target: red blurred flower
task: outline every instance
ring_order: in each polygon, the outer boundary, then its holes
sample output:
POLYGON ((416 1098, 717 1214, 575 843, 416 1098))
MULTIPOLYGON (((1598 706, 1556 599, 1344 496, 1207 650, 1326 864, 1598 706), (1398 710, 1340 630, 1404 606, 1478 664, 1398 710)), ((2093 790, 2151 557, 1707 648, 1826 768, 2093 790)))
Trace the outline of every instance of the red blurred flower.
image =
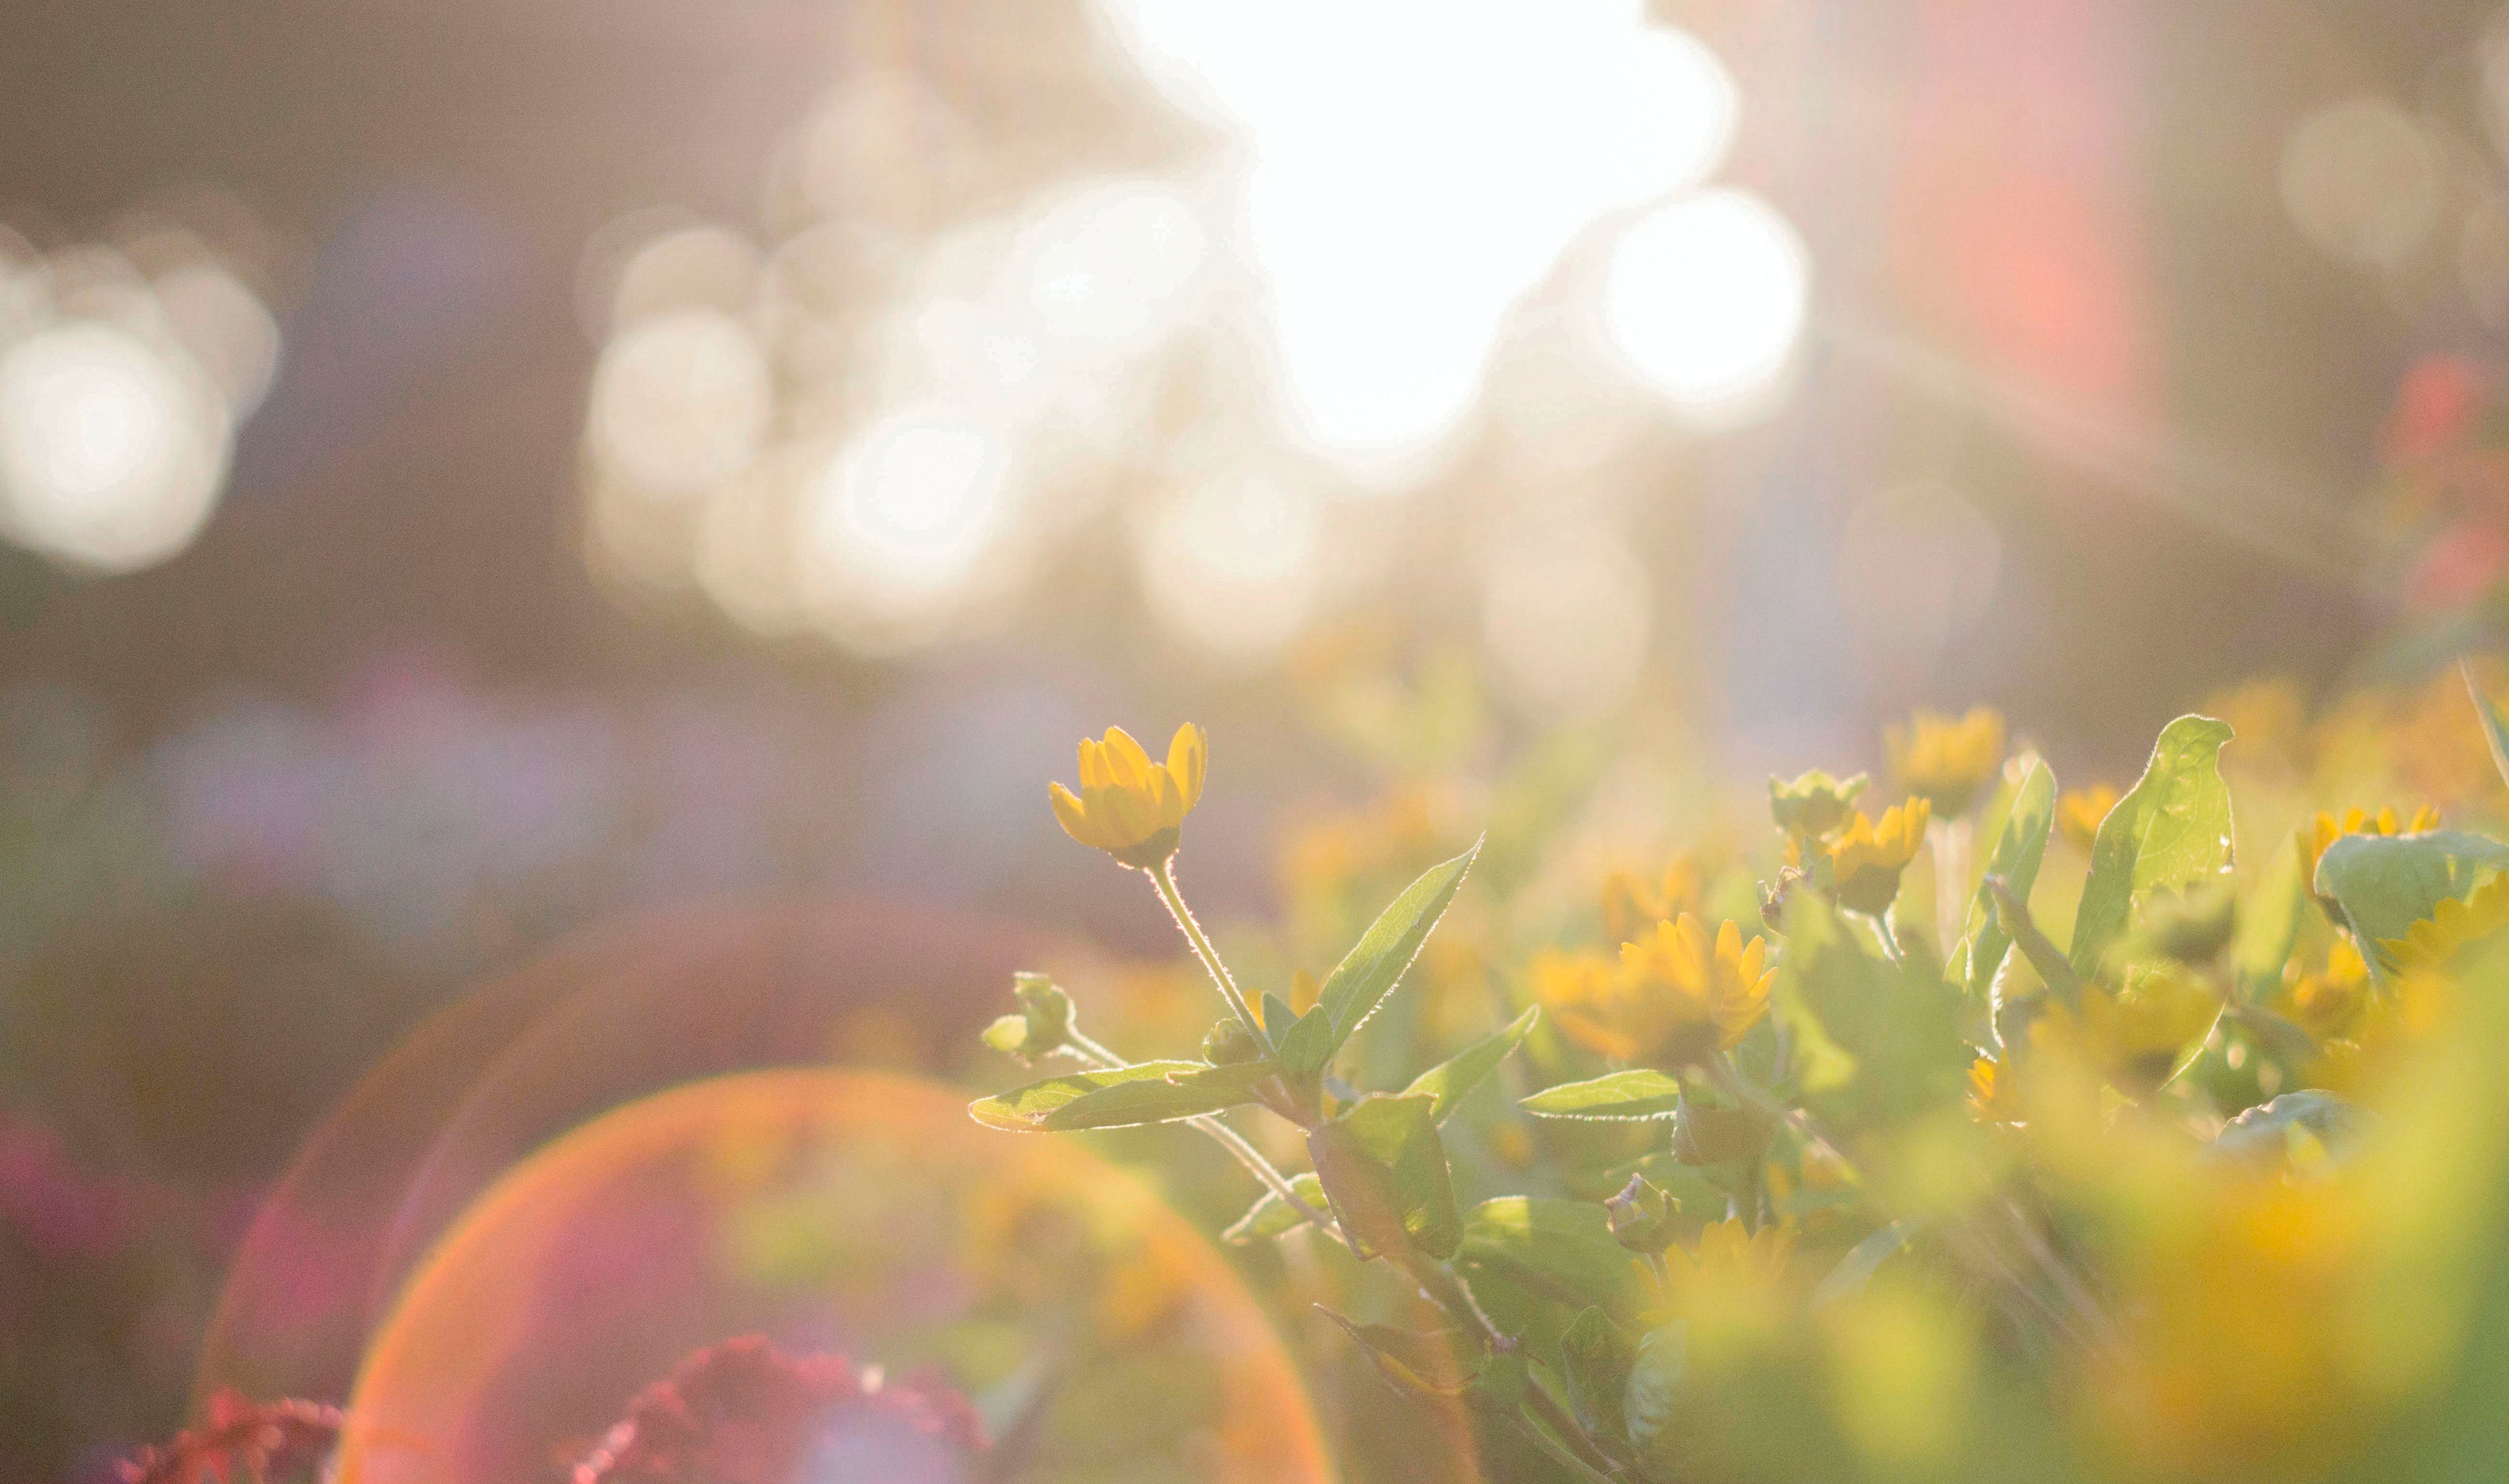
POLYGON ((2405 378, 2381 437, 2385 456, 2392 463, 2417 464, 2461 446, 2470 435, 2492 391, 2492 378, 2487 369, 2462 355, 2429 355, 2414 365, 2405 378))
POLYGON ((125 1484, 241 1484, 246 1480, 266 1480, 318 1464, 338 1440, 344 1415, 335 1407, 297 1399, 256 1403, 232 1391, 221 1391, 210 1397, 205 1426, 182 1433, 164 1447, 148 1449, 120 1466, 125 1484))
POLYGON ((746 1336, 693 1352, 666 1379, 647 1388, 574 1472, 574 1484, 962 1484, 973 1476, 972 1461, 987 1447, 979 1421, 963 1396, 934 1377, 917 1373, 887 1383, 876 1368, 858 1372, 843 1354, 787 1354, 762 1336, 746 1336))

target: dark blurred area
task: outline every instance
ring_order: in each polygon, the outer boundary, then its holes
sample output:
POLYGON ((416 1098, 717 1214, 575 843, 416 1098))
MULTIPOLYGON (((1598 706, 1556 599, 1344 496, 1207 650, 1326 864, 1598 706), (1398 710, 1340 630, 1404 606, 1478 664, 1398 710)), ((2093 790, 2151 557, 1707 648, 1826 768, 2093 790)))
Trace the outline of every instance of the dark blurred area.
POLYGON ((1471 655, 1512 740, 1640 703, 1669 708, 1731 774, 1859 761, 1880 719, 1919 702, 1995 702, 2062 760, 2126 777, 2160 720, 2259 672, 2330 684, 2413 603, 2412 554, 2381 511, 2382 441, 2410 368, 2442 353, 2488 366, 2509 322, 2509 214, 2500 168, 2509 47, 2490 4, 1960 0, 1569 7, 1521 91, 1443 70, 1509 53, 1506 27, 1412 6, 1367 27, 1285 12, 1273 52, 1179 5, 562 1, 521 6, 178 2, 138 9, 21 2, 0 27, 0 1480, 85 1476, 180 1413, 216 1278, 263 1188, 355 1080, 429 1012, 577 928, 699 902, 896 898, 1166 952, 1162 920, 1068 860, 1042 798, 1084 731, 1203 720, 1238 782, 1195 865, 1219 916, 1266 902, 1273 811, 1334 767, 1288 700, 1318 654, 1471 655), (1637 32, 1689 38, 1618 80, 1640 118, 1696 135, 1688 157, 1564 171, 1580 135, 1546 124, 1637 32), (1362 140, 1378 86, 1410 132, 1376 154, 1362 140), (1509 191, 1592 173, 1594 195, 1519 207, 1509 191), (1418 99, 1372 71, 1419 54, 1418 99))

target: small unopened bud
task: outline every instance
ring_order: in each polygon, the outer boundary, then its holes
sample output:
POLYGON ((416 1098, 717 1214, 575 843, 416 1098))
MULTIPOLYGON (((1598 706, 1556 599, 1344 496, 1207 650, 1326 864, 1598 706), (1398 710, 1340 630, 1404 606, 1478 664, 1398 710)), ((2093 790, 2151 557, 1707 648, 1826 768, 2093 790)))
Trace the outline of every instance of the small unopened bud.
POLYGON ((1074 1014, 1068 995, 1046 975, 1024 972, 1014 975, 1014 994, 1020 1005, 1019 1013, 998 1018, 982 1032, 984 1043, 994 1050, 1030 1062, 1067 1047, 1074 1014))
POLYGON ((1781 867, 1776 881, 1762 885, 1760 891, 1761 914, 1764 925, 1772 932, 1782 931, 1785 909, 1794 892, 1806 878, 1803 871, 1793 866, 1781 867))
POLYGON ((1605 1201, 1608 1227, 1617 1242, 1629 1251, 1650 1255, 1663 1252, 1672 1242, 1679 1205, 1667 1192, 1646 1180, 1643 1174, 1634 1174, 1621 1192, 1605 1201))
POLYGON ((1202 1054, 1205 1060, 1216 1066, 1253 1061, 1260 1055, 1260 1049, 1254 1039, 1241 1022, 1232 1018, 1217 1021, 1203 1039, 1202 1054))

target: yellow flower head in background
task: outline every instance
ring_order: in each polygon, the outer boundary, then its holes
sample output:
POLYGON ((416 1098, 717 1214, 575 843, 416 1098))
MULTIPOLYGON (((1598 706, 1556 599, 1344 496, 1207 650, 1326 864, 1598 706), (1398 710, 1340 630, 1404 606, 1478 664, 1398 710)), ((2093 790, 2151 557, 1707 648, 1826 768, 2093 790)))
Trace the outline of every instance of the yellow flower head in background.
POLYGON ((1967 1075, 1968 1088, 1967 1102, 1970 1115, 1979 1122, 1997 1124, 2019 1124, 2024 1118, 2011 1076, 1997 1060, 1981 1055, 1973 1059, 1967 1075))
POLYGON ((2404 938, 2381 941, 2379 947, 2404 971, 2444 971, 2465 946, 2488 939, 2509 925, 2509 873, 2494 875, 2463 899, 2451 899, 2439 903, 2432 917, 2414 923, 2404 938))
POLYGON ((1908 725, 1889 727, 1886 740, 1893 773, 1901 785, 1949 817, 1964 813, 2001 770, 2006 744, 2005 723, 1998 711, 1980 705, 1957 721, 1932 712, 1917 711, 1908 725))
POLYGON ((1677 1065, 1704 1060, 1712 1052, 1733 1048, 1766 1012, 1775 971, 1766 966, 1766 940, 1755 935, 1745 944, 1733 920, 1724 921, 1712 940, 1698 916, 1684 911, 1675 921, 1656 923, 1653 931, 1622 946, 1619 969, 1625 999, 1633 1008, 1639 1052, 1647 1060, 1677 1065))
POLYGON ((2090 849, 2100 825, 2119 800, 2119 791, 2113 785, 2103 783, 2077 790, 2064 791, 2057 803, 2056 822, 2064 837, 2085 852, 2090 849))
POLYGON ((1651 882, 1629 871, 1614 871, 1605 877, 1600 891, 1605 933, 1615 942, 1627 942, 1656 922, 1670 920, 1699 907, 1704 884, 1702 871, 1696 858, 1686 853, 1670 863, 1658 882, 1651 882))
POLYGON ((2368 967, 2356 946, 2349 939, 2339 935, 2329 948, 2326 969, 2321 973, 2294 976, 2275 1007, 2321 1043, 2353 1040, 2371 1002, 2371 982, 2368 967))
POLYGON ((1905 804, 1890 808, 1877 823, 1859 811, 1852 816, 1844 832, 1824 848, 1839 903, 1852 909, 1875 915, 1887 910, 1898 892, 1901 872, 1924 843, 1932 806, 1925 798, 1911 798, 1905 804))
POLYGON ((2438 829, 2442 821, 2436 811, 2425 805, 2402 824, 2394 807, 2381 808, 2375 815, 2355 807, 2340 817, 2323 810, 2297 832, 2296 840, 2302 866, 2303 883, 2314 889, 2316 868, 2324 851, 2337 839, 2353 835, 2397 835, 2438 829))
POLYGON ((1706 1335, 1694 1331, 1693 1339, 1736 1340, 1779 1325, 1789 1308, 1788 1267, 1796 1237, 1793 1228, 1771 1223, 1751 1232, 1739 1217, 1704 1224, 1694 1246, 1675 1243, 1664 1253, 1664 1276, 1659 1281, 1651 1271, 1641 1273, 1649 1296, 1642 1304, 1641 1317, 1651 1327, 1679 1319, 1706 1329, 1706 1335))
POLYGON ((1535 958, 1531 970, 1535 997, 1567 1038, 1599 1055, 1620 1059, 1632 1059, 1640 1053, 1639 1043, 1629 1025, 1633 1019, 1625 1001, 1624 983, 1613 960, 1598 954, 1546 950, 1535 958))
POLYGON ((2179 965, 2165 964, 2135 976, 2122 992, 2086 985, 2078 1014, 2057 1003, 2047 1006, 2030 1029, 2033 1052, 2069 1055, 2127 1094, 2139 1096, 2154 1092, 2169 1076, 2191 1045, 2208 1033, 2222 1006, 2199 974, 2179 965))
POLYGON ((1155 870, 1177 851, 1182 821, 1201 797, 1207 762, 1207 742, 1201 728, 1189 723, 1180 726, 1171 743, 1165 764, 1153 762, 1137 741, 1119 727, 1110 728, 1103 741, 1084 739, 1078 744, 1078 767, 1081 789, 1077 796, 1058 782, 1050 784, 1050 798, 1058 820, 1075 841, 1106 852, 1125 865, 1145 870, 1155 870))

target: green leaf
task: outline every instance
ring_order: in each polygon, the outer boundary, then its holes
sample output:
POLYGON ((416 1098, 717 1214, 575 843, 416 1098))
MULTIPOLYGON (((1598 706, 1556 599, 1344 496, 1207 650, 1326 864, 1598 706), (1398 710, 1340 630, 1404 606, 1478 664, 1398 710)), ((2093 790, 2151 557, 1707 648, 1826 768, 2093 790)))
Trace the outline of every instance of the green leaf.
POLYGON ((1454 1255, 1462 1237, 1462 1224, 1430 1096, 1371 1094, 1309 1134, 1310 1154, 1323 1188, 1355 1253, 1364 1259, 1388 1251, 1414 1248, 1442 1261, 1454 1255))
POLYGON ((2405 937, 2414 923, 2431 916, 2441 902, 2465 897, 2488 874, 2509 867, 2509 846, 2480 835, 2460 832, 2435 831, 2404 835, 2350 835, 2337 839, 2321 854, 2313 885, 2318 895, 2335 901, 2373 964, 2383 970, 2393 965, 2382 944, 2405 937))
POLYGON ((2218 768, 2221 750, 2234 735, 2228 723, 2194 715, 2174 720, 2160 732, 2143 776, 2103 820, 2094 839, 2089 870, 2077 915, 2070 960, 2077 974, 2087 980, 2096 974, 2108 949, 2126 926, 2135 897, 2157 888, 2183 890, 2228 871, 2232 856, 2231 798, 2218 768))
POLYGON ((2327 1152, 2340 1153, 2358 1139, 2370 1125, 2372 1115, 2341 1098, 2321 1091, 2308 1090, 2283 1094, 2266 1103, 2247 1109, 2228 1122, 2209 1146, 2216 1153, 2261 1164, 2279 1164, 2289 1155, 2295 1143, 2313 1140, 2327 1152))
POLYGON ((2481 719, 2489 750, 2497 770, 2505 782, 2509 782, 2509 724, 2476 680, 2470 662, 2461 658, 2459 662, 2460 673, 2481 719))
POLYGON ((1850 1074, 1835 1081, 1805 1076, 1802 1087, 1808 1103, 1838 1130, 1871 1130, 1957 1103, 1964 1091, 1971 1051, 1961 1035, 1962 990, 1929 972, 1895 965, 1865 951, 1839 913, 1816 895, 1804 892, 1788 904, 1787 946, 1775 991, 1780 1010, 1805 1041, 1807 1024, 1816 1028, 1833 1055, 1843 1056, 1850 1074))
MULTIPOLYGON (((1337 1043, 1330 1015, 1318 1005, 1293 1020, 1283 1020, 1288 1029, 1277 1037, 1276 1055, 1283 1065, 1307 1076, 1320 1071, 1331 1060, 1337 1043)), ((1267 996, 1267 1026, 1270 1022, 1268 1006, 1277 1002, 1267 996)))
POLYGON ((1683 1325, 1677 1321, 1643 1335, 1625 1390, 1623 1408, 1627 1436, 1642 1455, 1654 1454, 1660 1442, 1672 1441, 1686 1361, 1686 1333, 1683 1325))
POLYGON ((1208 1114, 1254 1100, 1254 1088, 1281 1070, 1275 1063, 1259 1061, 1217 1067, 1191 1061, 1154 1061, 1116 1069, 1080 1072, 1048 1079, 970 1104, 971 1116, 987 1126, 1017 1132, 1070 1132, 1170 1122, 1208 1114))
POLYGON ((1590 1307, 1580 1313, 1561 1338, 1562 1368, 1570 1410, 1589 1436, 1617 1447, 1625 1436, 1624 1397, 1635 1358, 1636 1344, 1615 1327, 1600 1307, 1590 1307))
MULTIPOLYGON (((1275 1193, 1267 1191, 1240 1219, 1222 1233, 1222 1240, 1232 1244, 1243 1245, 1284 1234, 1304 1223, 1305 1218, 1275 1193)), ((1293 1192, 1310 1206, 1322 1210, 1328 1203, 1320 1179, 1312 1172, 1301 1172, 1291 1177, 1290 1183, 1293 1192)))
MULTIPOLYGON (((2056 791, 2054 777, 2043 761, 2034 761, 2017 792, 1983 876, 2002 878, 2018 899, 2026 901, 2035 883, 2052 825, 2056 791)), ((1966 955, 1965 984, 1971 998, 1982 1003, 2012 941, 2003 928, 1990 880, 1981 878, 1969 908, 1962 949, 1966 955)))
POLYGON ((1811 1304, 1817 1311, 1860 1291, 1884 1263, 1908 1245, 1910 1232, 1906 1221, 1894 1221, 1872 1233, 1848 1251, 1815 1288, 1811 1304))
MULTIPOLYGON (((1634 1260, 1610 1232, 1605 1208, 1598 1203, 1514 1196, 1485 1201, 1467 1214, 1458 1263, 1470 1272, 1485 1273, 1511 1280, 1536 1298, 1581 1310, 1589 1306, 1613 1309, 1636 1297, 1634 1260)), ((1489 1303, 1494 1296, 1477 1280, 1474 1290, 1489 1303)), ((1493 1313, 1504 1328, 1510 1326, 1511 1316, 1493 1313)))
POLYGON ((1716 1107, 1686 1099, 1676 1111, 1670 1148, 1675 1161, 1687 1166, 1702 1167, 1759 1160, 1767 1154, 1777 1125, 1761 1112, 1747 1107, 1716 1107))
POLYGON ((1427 1095, 1433 1098, 1433 1116, 1442 1123, 1449 1116, 1458 1102, 1485 1078, 1524 1039, 1539 1019, 1539 1007, 1529 1007, 1504 1029, 1420 1075, 1405 1090, 1406 1095, 1427 1095))
POLYGON ((1479 1371, 1479 1358, 1465 1336, 1449 1331, 1415 1332, 1378 1324, 1363 1324, 1319 1304, 1318 1310, 1362 1348, 1379 1372, 1399 1390, 1441 1396, 1459 1396, 1479 1371))
POLYGON ((2240 997, 2253 1002, 2268 996, 2279 988, 2282 971, 2294 948, 2309 898, 2308 884, 2303 877, 2297 843, 2287 838, 2272 858, 2257 885, 2244 902, 2232 945, 2231 959, 2240 997))
POLYGON ((1285 1039, 1293 1027, 1298 1016, 1281 997, 1267 990, 1258 1001, 1257 1012, 1266 1035, 1277 1044, 1285 1039))
POLYGON ((1317 1010, 1329 1015, 1330 1034, 1321 1044, 1301 1042, 1299 1059, 1283 1061, 1292 1071, 1306 1075, 1321 1071, 1351 1034, 1371 1015, 1414 958, 1455 894, 1480 847, 1478 843, 1465 853, 1423 873, 1383 911, 1322 984, 1317 1010))
POLYGON ((1016 1132, 1036 1132, 1040 1120, 1086 1094, 1113 1086, 1143 1080, 1159 1080, 1203 1069, 1205 1063, 1181 1059, 1149 1061, 1110 1070, 1076 1071, 1030 1083, 1008 1092, 980 1099, 970 1105, 970 1114, 977 1122, 992 1128, 1016 1132))
POLYGON ((1542 1117, 1598 1120, 1629 1120, 1662 1118, 1673 1114, 1682 1095, 1679 1082, 1669 1074, 1650 1068, 1634 1068, 1590 1080, 1554 1086, 1521 1100, 1521 1107, 1542 1117))

